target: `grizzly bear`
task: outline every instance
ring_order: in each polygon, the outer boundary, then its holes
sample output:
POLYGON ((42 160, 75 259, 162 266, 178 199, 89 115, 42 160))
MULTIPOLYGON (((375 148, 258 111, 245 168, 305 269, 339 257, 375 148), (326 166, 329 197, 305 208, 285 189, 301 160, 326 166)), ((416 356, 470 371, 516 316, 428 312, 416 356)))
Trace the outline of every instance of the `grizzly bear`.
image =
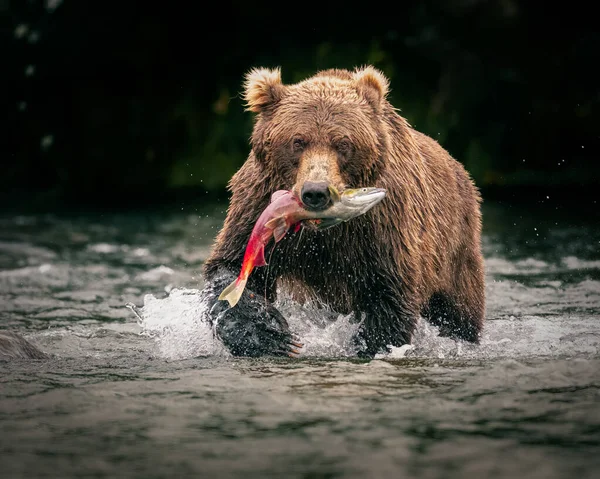
POLYGON ((485 312, 484 272, 480 241, 481 229, 481 195, 464 167, 433 139, 413 129, 387 99, 388 79, 371 65, 352 70, 328 69, 296 84, 283 85, 279 69, 253 69, 246 75, 244 87, 247 110, 256 113, 248 158, 229 183, 231 198, 224 225, 204 266, 205 286, 202 293, 208 302, 208 318, 220 338, 234 355, 293 355, 297 346, 285 319, 273 305, 278 290, 301 302, 314 299, 341 314, 355 313, 363 321, 355 341, 363 356, 370 357, 391 347, 409 343, 420 315, 439 327, 440 334, 478 343, 485 312), (375 186, 387 189, 386 198, 366 214, 324 231, 305 226, 300 232, 289 232, 266 257, 270 266, 254 270, 241 299, 233 309, 216 297, 237 276, 252 228, 275 190, 293 190, 309 210, 326 209, 331 202, 329 185, 342 192, 345 188, 375 186))

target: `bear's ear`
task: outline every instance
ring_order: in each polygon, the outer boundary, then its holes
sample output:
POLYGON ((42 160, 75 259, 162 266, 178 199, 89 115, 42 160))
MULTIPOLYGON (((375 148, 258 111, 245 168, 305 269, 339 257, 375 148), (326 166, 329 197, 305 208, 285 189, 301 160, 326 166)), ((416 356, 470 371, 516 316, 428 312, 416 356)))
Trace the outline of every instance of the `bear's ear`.
POLYGON ((258 113, 262 111, 267 107, 278 102, 283 95, 284 89, 281 79, 281 73, 280 68, 271 69, 263 68, 255 68, 246 74, 244 86, 245 91, 244 98, 246 102, 247 110, 258 113))
POLYGON ((389 86, 389 81, 381 71, 371 66, 364 66, 355 70, 353 76, 357 89, 362 96, 376 109, 378 109, 381 103, 385 98, 388 92, 389 86))

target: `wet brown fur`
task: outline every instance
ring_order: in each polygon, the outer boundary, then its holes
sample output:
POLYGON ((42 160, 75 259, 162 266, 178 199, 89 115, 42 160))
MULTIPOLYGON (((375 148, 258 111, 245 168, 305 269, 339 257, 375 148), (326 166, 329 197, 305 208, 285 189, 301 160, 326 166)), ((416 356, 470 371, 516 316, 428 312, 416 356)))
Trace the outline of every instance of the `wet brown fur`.
POLYGON ((413 129, 387 100, 388 82, 381 72, 369 66, 353 70, 326 70, 294 85, 283 85, 279 70, 255 69, 246 76, 245 95, 248 110, 257 113, 251 141, 252 149, 246 162, 230 181, 231 200, 224 226, 217 237, 212 253, 204 268, 208 280, 222 265, 238 272, 248 238, 256 220, 269 201, 271 193, 279 189, 292 189, 299 193, 305 181, 326 181, 341 190, 347 187, 377 186, 388 189, 386 198, 365 215, 325 231, 290 232, 267 257, 269 267, 255 270, 248 286, 274 300, 277 287, 285 288, 296 298, 316 298, 340 313, 365 313, 364 336, 368 348, 373 352, 389 344, 398 345, 409 342, 419 314, 427 316, 445 334, 477 342, 483 323, 485 306, 483 265, 480 241, 481 224, 480 195, 463 166, 455 160, 433 139, 413 129))

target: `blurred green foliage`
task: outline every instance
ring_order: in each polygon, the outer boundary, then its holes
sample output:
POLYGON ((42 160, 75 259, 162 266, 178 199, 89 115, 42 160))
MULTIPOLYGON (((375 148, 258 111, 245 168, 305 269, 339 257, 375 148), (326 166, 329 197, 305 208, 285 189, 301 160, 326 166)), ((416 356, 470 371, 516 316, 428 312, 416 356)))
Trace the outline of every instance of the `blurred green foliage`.
POLYGON ((340 6, 286 18, 276 9, 248 3, 220 5, 202 18, 176 4, 162 4, 65 0, 52 10, 42 2, 11 2, 1 24, 9 47, 5 62, 8 96, 3 113, 8 135, 2 145, 3 157, 9 160, 0 181, 1 189, 11 194, 22 190, 45 201, 56 198, 73 203, 126 202, 157 197, 186 188, 198 195, 221 191, 248 155, 252 120, 240 97, 244 73, 254 66, 281 66, 284 83, 297 82, 324 68, 349 68, 368 63, 380 68, 391 80, 390 100, 415 128, 435 138, 465 165, 481 188, 547 185, 576 187, 600 183, 598 110, 600 90, 594 71, 600 49, 600 34, 585 13, 546 5, 541 12, 534 3, 509 0, 403 1, 395 15, 376 9, 354 12, 340 6), (26 73, 33 64, 35 74, 26 73))

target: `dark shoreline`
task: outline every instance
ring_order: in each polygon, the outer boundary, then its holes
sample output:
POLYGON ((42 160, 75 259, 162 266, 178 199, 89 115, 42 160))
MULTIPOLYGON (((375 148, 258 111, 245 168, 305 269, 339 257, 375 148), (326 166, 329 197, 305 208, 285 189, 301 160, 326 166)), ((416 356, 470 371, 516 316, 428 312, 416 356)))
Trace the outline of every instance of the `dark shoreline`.
MULTIPOLYGON (((78 197, 60 194, 56 192, 40 192, 18 191, 0 192, 0 215, 18 214, 79 214, 149 212, 167 212, 174 209, 192 212, 221 204, 226 208, 229 201, 229 194, 227 190, 208 191, 190 187, 169 190, 123 193, 107 190, 105 197, 100 198, 97 194, 78 197)), ((583 214, 600 215, 600 184, 585 184, 587 185, 545 186, 534 185, 485 187, 480 189, 484 202, 505 203, 514 205, 547 208, 573 209, 574 214, 583 214)))

